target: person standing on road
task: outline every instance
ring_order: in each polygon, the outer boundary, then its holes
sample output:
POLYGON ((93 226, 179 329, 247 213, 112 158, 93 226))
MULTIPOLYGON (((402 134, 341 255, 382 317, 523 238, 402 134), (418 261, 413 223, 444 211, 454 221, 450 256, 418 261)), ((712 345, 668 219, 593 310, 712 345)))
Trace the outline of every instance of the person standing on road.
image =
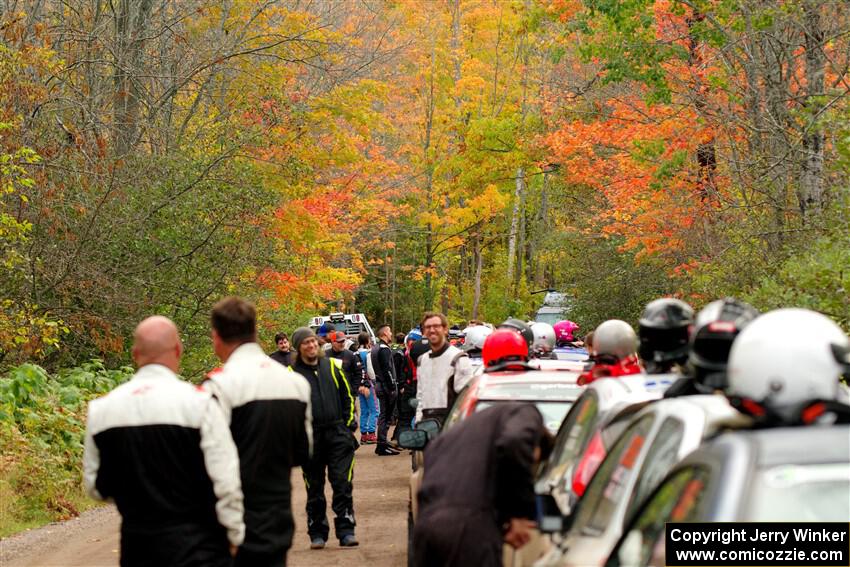
POLYGON ((330 334, 335 331, 334 327, 328 323, 324 323, 315 331, 320 348, 322 351, 326 351, 330 350, 331 346, 329 339, 330 334))
POLYGON ((83 464, 83 479, 86 490, 94 499, 114 501, 122 517, 120 553, 121 567, 158 565, 172 567, 203 565, 227 567, 244 539, 243 496, 240 485, 238 454, 221 409, 212 396, 177 377, 182 349, 176 326, 167 317, 155 316, 143 320, 135 330, 132 356, 138 369, 131 380, 89 404, 83 464))
POLYGON ((269 356, 276 361, 285 366, 290 366, 292 362, 291 357, 290 343, 286 334, 287 333, 280 332, 275 335, 275 343, 278 349, 269 355, 269 356))
POLYGON ((397 441, 401 432, 411 428, 413 420, 415 416, 415 410, 410 404, 410 400, 416 398, 415 363, 411 355, 411 349, 417 342, 421 340, 421 336, 418 331, 412 330, 405 338, 406 347, 402 354, 403 356, 403 365, 397 375, 399 382, 399 390, 398 407, 399 421, 394 432, 393 438, 397 441))
POLYGON ((323 549, 329 536, 325 494, 325 469, 333 491, 332 508, 335 514, 334 525, 336 535, 342 547, 353 547, 359 545, 355 535, 355 519, 353 505, 353 478, 354 452, 360 446, 354 437, 356 427, 353 397, 346 379, 338 365, 324 356, 315 333, 307 327, 301 327, 293 333, 292 339, 295 355, 293 369, 307 379, 311 388, 314 442, 312 458, 302 468, 307 494, 308 535, 311 541, 311 549, 323 549))
POLYGON ((393 337, 390 325, 382 325, 377 331, 378 344, 373 347, 370 354, 371 364, 375 374, 376 390, 380 408, 377 427, 377 445, 375 453, 380 456, 390 456, 400 454, 389 446, 387 437, 390 424, 395 408, 397 400, 397 380, 393 355, 390 345, 393 337))
POLYGON ((551 437, 545 428, 540 412, 531 404, 508 403, 497 405, 475 414, 440 436, 425 448, 422 484, 418 494, 419 516, 414 528, 413 541, 414 566, 496 567, 502 565, 502 542, 518 548, 529 541, 535 513, 535 499, 533 485, 533 466, 547 456, 551 446, 551 437))
POLYGON ((363 372, 361 366, 360 357, 345 347, 347 339, 345 334, 339 330, 331 334, 331 348, 327 353, 329 358, 337 360, 340 364, 352 392, 357 391, 363 384, 363 372))
POLYGON ((378 401, 375 391, 375 382, 368 374, 367 370, 369 357, 371 349, 371 337, 365 330, 358 335, 358 343, 359 347, 356 354, 360 360, 362 375, 362 384, 358 389, 358 397, 360 408, 360 417, 361 445, 373 444, 377 442, 376 430, 379 411, 378 401))
POLYGON ((212 372, 203 386, 217 398, 230 424, 230 431, 238 450, 245 504, 246 538, 235 559, 234 567, 279 567, 286 564, 286 554, 292 543, 294 524, 291 503, 291 468, 305 464, 309 458, 312 439, 310 386, 306 380, 289 369, 269 359, 256 341, 256 314, 253 305, 239 298, 231 297, 220 300, 214 307, 211 316, 213 350, 224 366, 212 372))
POLYGON ((472 370, 468 355, 458 348, 448 343, 449 324, 444 314, 428 312, 423 317, 421 328, 430 345, 431 350, 420 358, 417 376, 417 388, 416 395, 418 402, 416 413, 416 421, 431 418, 437 419, 442 424, 457 395, 471 378, 472 370))

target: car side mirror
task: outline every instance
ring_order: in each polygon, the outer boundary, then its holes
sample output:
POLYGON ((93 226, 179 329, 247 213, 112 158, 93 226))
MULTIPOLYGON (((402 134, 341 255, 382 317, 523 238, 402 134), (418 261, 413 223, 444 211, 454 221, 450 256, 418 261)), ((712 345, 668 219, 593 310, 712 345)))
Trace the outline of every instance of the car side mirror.
POLYGON ((416 423, 415 428, 416 429, 426 432, 428 435, 429 439, 435 438, 439 433, 441 426, 439 421, 435 419, 425 419, 421 421, 416 423))
POLYGON ((425 431, 418 429, 413 429, 400 432, 398 442, 399 446, 405 449, 416 450, 420 450, 424 449, 428 442, 429 438, 429 434, 425 431))
POLYGON ((563 533, 570 529, 571 521, 571 516, 564 516, 561 511, 552 495, 548 494, 536 494, 537 519, 538 529, 543 533, 547 533, 551 534, 558 533, 563 533))

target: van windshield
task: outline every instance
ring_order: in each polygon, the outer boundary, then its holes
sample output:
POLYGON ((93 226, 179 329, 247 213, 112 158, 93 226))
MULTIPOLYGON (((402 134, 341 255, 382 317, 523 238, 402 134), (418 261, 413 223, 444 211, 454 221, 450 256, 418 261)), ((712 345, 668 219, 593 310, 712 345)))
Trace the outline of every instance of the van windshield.
MULTIPOLYGON (((355 337, 361 332, 363 332, 367 330, 363 323, 356 323, 349 320, 334 322, 328 321, 324 322, 326 327, 331 327, 336 331, 341 331, 348 336, 355 337)), ((310 327, 315 333, 321 327, 312 325, 310 327)))

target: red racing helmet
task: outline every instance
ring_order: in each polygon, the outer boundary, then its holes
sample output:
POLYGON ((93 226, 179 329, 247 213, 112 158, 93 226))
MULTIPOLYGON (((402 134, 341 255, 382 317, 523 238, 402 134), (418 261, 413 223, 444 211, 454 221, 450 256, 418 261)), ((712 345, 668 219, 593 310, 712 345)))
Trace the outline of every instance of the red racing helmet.
POLYGON ((497 366, 509 366, 514 362, 518 366, 522 366, 529 360, 528 345, 520 333, 513 329, 503 328, 495 331, 486 338, 482 351, 482 357, 486 369, 497 366))

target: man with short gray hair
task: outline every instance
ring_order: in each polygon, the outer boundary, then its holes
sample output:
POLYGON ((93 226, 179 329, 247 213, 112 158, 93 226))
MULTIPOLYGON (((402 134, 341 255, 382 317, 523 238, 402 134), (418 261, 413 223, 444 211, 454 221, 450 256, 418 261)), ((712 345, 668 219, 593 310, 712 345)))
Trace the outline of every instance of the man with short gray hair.
POLYGON ((201 565, 230 567, 233 553, 244 540, 243 496, 240 486, 238 454, 220 407, 211 395, 176 377, 183 348, 176 327, 167 317, 155 316, 143 320, 135 330, 132 355, 138 369, 131 380, 89 404, 83 467, 84 484, 91 497, 114 501, 121 515, 121 567, 140 565, 180 566, 201 565))

